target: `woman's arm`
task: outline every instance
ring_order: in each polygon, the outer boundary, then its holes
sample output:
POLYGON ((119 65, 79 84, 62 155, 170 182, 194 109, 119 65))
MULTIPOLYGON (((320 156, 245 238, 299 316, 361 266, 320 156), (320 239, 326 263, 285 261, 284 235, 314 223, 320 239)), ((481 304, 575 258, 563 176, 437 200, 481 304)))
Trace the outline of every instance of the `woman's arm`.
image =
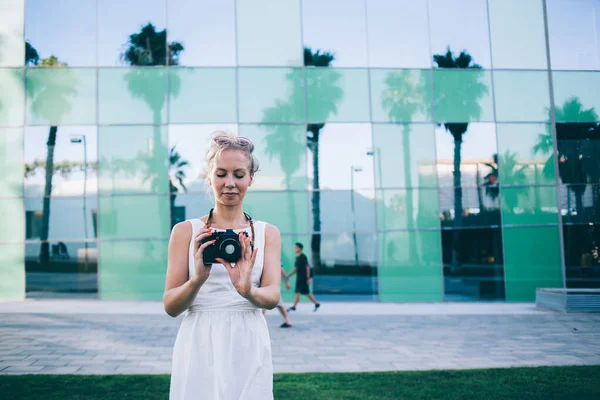
POLYGON ((274 309, 277 305, 280 299, 280 285, 281 263, 281 239, 279 230, 273 225, 267 224, 265 235, 264 263, 260 287, 252 287, 246 298, 258 307, 268 309, 274 309))

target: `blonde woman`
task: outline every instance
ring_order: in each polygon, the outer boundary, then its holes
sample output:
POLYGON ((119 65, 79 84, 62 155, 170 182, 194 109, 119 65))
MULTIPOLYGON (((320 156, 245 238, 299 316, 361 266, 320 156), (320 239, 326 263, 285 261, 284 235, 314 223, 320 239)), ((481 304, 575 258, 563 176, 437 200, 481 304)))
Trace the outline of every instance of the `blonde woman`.
POLYGON ((280 284, 281 244, 280 233, 276 227, 261 221, 255 221, 243 211, 243 201, 258 169, 258 162, 253 155, 254 145, 249 139, 218 131, 212 136, 206 156, 206 178, 214 196, 214 208, 201 218, 188 220, 177 224, 172 230, 168 251, 168 267, 163 301, 166 312, 174 318, 186 311, 176 339, 173 352, 170 399, 253 400, 273 399, 272 386, 273 373, 270 338, 266 322, 260 310, 275 308, 280 300, 280 284), (203 254, 215 240, 206 241, 212 234, 232 228, 237 235, 241 248, 241 259, 231 263, 221 258, 215 260, 219 263, 205 264, 203 254))

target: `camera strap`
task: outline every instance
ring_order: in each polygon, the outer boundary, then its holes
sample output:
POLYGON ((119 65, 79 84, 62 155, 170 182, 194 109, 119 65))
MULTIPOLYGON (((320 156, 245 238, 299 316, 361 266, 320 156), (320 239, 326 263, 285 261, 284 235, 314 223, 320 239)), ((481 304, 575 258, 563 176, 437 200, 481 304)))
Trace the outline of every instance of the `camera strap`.
MULTIPOLYGON (((253 252, 254 250, 254 241, 255 235, 254 224, 253 220, 251 216, 245 212, 243 212, 244 215, 250 226, 252 235, 251 238, 250 242, 252 250, 253 252)), ((208 215, 207 221, 205 225, 210 228, 210 225, 212 221, 212 219, 214 208, 211 208, 208 215)))

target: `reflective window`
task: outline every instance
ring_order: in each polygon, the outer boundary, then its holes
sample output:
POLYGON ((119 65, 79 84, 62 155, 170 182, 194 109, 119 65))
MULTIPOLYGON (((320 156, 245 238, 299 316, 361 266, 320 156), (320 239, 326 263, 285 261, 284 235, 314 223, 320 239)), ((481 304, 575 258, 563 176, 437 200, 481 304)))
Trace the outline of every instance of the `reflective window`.
POLYGON ((207 214, 215 205, 211 194, 207 192, 196 193, 179 191, 175 193, 171 192, 170 201, 171 227, 180 222, 194 218, 200 218, 207 214))
POLYGON ((244 66, 298 66, 302 65, 301 13, 299 0, 237 0, 237 48, 238 64, 244 66))
POLYGON ((25 198, 25 204, 26 240, 48 240, 52 241, 61 240, 88 240, 97 238, 97 222, 98 204, 96 194, 85 197, 61 197, 51 198, 49 205, 44 204, 44 198, 25 198))
POLYGON ((174 123, 231 122, 237 121, 236 86, 235 68, 169 68, 169 74, 168 83, 170 98, 169 113, 170 111, 169 122, 174 123))
POLYGON ((298 190, 306 190, 308 184, 307 180, 306 159, 306 125, 276 125, 270 124, 268 125, 240 125, 239 134, 252 140, 255 145, 254 155, 258 158, 260 165, 259 171, 256 175, 252 186, 253 190, 283 190, 287 189, 298 190))
POLYGON ((578 224, 600 223, 600 184, 571 184, 569 185, 561 185, 559 188, 559 205, 561 212, 562 220, 565 225, 578 224))
POLYGON ((492 95, 491 72, 477 69, 459 69, 449 70, 433 70, 434 97, 435 111, 435 121, 454 122, 493 121, 494 117, 492 95))
POLYGON ((96 66, 96 36, 97 32, 96 25, 96 0, 68 0, 57 2, 51 2, 43 0, 28 0, 25 2, 26 8, 25 39, 37 52, 41 61, 53 56, 69 66, 96 66))
POLYGON ((369 65, 373 67, 429 68, 432 64, 429 52, 429 40, 427 6, 427 0, 367 0, 368 50, 369 65), (402 40, 409 37, 411 40, 402 40))
POLYGON ((600 111, 600 96, 598 90, 590 90, 590 88, 596 88, 600 87, 600 73, 594 72, 559 72, 553 72, 554 93, 556 112, 556 118, 557 122, 592 122, 600 120, 598 116, 600 111))
POLYGON ((96 71, 92 69, 52 68, 31 68, 26 71, 27 95, 27 125, 35 125, 90 124, 96 123, 96 71))
POLYGON ((386 189, 388 190, 377 191, 377 227, 378 231, 413 229, 439 228, 438 193, 437 189, 386 189))
POLYGON ((600 242, 600 224, 573 225, 567 225, 563 226, 565 256, 567 287, 587 289, 594 288, 600 288, 600 260, 598 250, 598 246, 600 242))
POLYGON ((549 121, 549 112, 550 106, 549 95, 548 76, 547 72, 529 71, 494 71, 493 76, 494 81, 496 117, 497 121, 515 122, 528 121, 542 122, 543 121, 549 121))
POLYGON ((502 224, 507 225, 557 224, 558 220, 557 214, 558 212, 556 190, 555 186, 527 186, 523 187, 502 187, 500 191, 502 206, 502 224))
POLYGON ((98 200, 99 204, 99 237, 120 239, 129 238, 145 238, 168 237, 170 228, 170 221, 168 201, 169 197, 165 195, 134 195, 130 196, 121 195, 106 197, 100 196, 98 200))
POLYGON ((482 227, 499 226, 501 221, 500 216, 500 196, 497 187, 490 187, 481 185, 476 187, 472 186, 455 188, 447 187, 443 187, 439 189, 439 217, 442 228, 475 227, 482 227), (462 212, 457 212, 458 208, 462 212))
POLYGON ((488 179, 488 186, 501 185, 547 184, 551 185, 555 183, 554 149, 551 126, 546 124, 497 124, 498 140, 498 167, 490 177, 495 179, 488 179))
POLYGON ((433 54, 445 54, 448 49, 457 53, 463 50, 471 56, 474 62, 486 68, 490 68, 490 57, 488 19, 486 0, 429 0, 429 22, 431 38, 431 48, 433 54))
POLYGON ((301 122, 305 121, 303 74, 302 69, 275 68, 257 69, 259 68, 245 69, 238 69, 239 85, 239 118, 240 122, 260 123, 301 122))
POLYGON ((0 69, 0 86, 3 90, 0 90, 0 126, 22 126, 24 123, 24 102, 25 96, 24 73, 24 69, 0 69))
MULTIPOLYGON (((337 190, 333 191, 325 190, 319 192, 321 232, 331 233, 332 232, 376 232, 376 227, 375 204, 372 191, 362 190, 337 190)), ((311 198, 309 202, 310 207, 315 199, 315 192, 311 192, 311 198)), ((310 209, 310 220, 314 222, 314 215, 312 207, 310 209)))
POLYGON ((24 170, 23 149, 23 128, 0 128, 0 176, 3 176, 0 180, 0 192, 2 197, 17 197, 23 195, 23 174, 24 170))
POLYGON ((543 69, 547 68, 544 19, 543 8, 543 0, 488 0, 493 62, 494 68, 543 69))
POLYGON ((323 122, 327 121, 344 122, 358 122, 369 121, 369 90, 367 69, 344 69, 312 68, 306 70, 307 112, 308 120, 312 122, 323 122))
POLYGON ((24 65, 24 52, 25 48, 23 39, 25 0, 13 0, 9 1, 3 1, 0 5, 0 66, 20 66, 24 65))
POLYGON ((391 188, 437 186, 435 137, 434 125, 426 124, 373 124, 373 153, 376 177, 375 184, 377 188, 391 188))
POLYGON ((0 244, 0 262, 3 266, 0 272, 0 293, 2 293, 3 299, 14 299, 22 302, 25 290, 25 281, 24 277, 25 273, 24 268, 24 246, 21 242, 20 244, 0 244))
POLYGON ((166 36, 166 0, 130 0, 122 2, 117 2, 110 0, 97 0, 98 20, 98 66, 112 66, 125 64, 132 65, 166 65, 166 50, 165 46, 166 36))
POLYGON ((371 95, 372 121, 381 122, 399 122, 432 121, 431 111, 432 109, 431 70, 393 70, 375 69, 370 71, 371 95))
POLYGON ((600 8, 597 0, 580 0, 576 1, 562 0, 547 0, 548 24, 552 69, 577 70, 600 70, 600 47, 598 43, 598 34, 600 14, 600 8))
POLYGON ((167 68, 112 68, 98 70, 98 85, 98 118, 100 124, 158 124, 166 122, 167 104, 167 68))
POLYGON ((192 2, 185 0, 167 0, 168 12, 168 42, 176 42, 181 44, 184 49, 179 56, 177 64, 187 66, 232 66, 236 65, 235 42, 235 0, 200 0, 192 2))
POLYGON ((24 138, 24 154, 25 168, 24 187, 26 197, 42 197, 46 195, 46 170, 50 153, 53 167, 50 196, 57 197, 84 196, 96 195, 98 188, 98 152, 96 126, 61 126, 55 127, 41 126, 39 127, 26 127, 24 138), (49 147, 47 143, 53 143, 54 147, 49 147))
MULTIPOLYGON (((308 176, 313 182, 313 187, 318 187, 324 190, 331 189, 344 190, 353 189, 374 189, 374 174, 372 154, 372 136, 369 124, 326 124, 322 129, 318 130, 317 140, 312 140, 316 137, 311 131, 308 141, 308 176), (314 149, 318 144, 318 159, 314 158, 314 149), (318 174, 318 185, 314 185, 314 179, 318 174)), ((373 193, 370 198, 375 198, 373 193)))
POLYGON ((367 44, 366 31, 365 0, 332 0, 328 1, 310 0, 302 0, 302 19, 303 25, 302 29, 304 46, 314 50, 321 49, 336 54, 332 65, 337 66, 363 67, 367 66, 367 44))
POLYGON ((504 300, 505 290, 501 229, 468 229, 442 230, 442 247, 444 275, 444 300, 449 301, 467 301, 504 300))
POLYGON ((100 127, 98 144, 99 150, 99 190, 101 195, 106 195, 126 193, 167 193, 169 188, 167 179, 168 175, 166 162, 168 153, 167 146, 167 129, 163 126, 128 126, 126 127, 100 127))
POLYGON ((8 241, 9 242, 20 242, 25 239, 24 206, 22 198, 0 198, 0 210, 2 210, 3 215, 2 224, 0 224, 0 242, 8 241))
POLYGON ((250 190, 247 194, 244 201, 244 210, 250 214, 255 219, 265 221, 278 227, 281 232, 290 233, 305 233, 309 231, 309 195, 307 192, 279 191, 266 191, 250 190))

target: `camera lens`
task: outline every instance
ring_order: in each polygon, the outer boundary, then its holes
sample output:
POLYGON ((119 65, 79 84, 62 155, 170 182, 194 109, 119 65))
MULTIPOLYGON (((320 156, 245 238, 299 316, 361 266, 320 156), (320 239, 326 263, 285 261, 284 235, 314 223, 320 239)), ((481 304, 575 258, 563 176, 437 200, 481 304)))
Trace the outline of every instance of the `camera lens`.
POLYGON ((225 248, 224 250, 226 254, 230 255, 234 253, 235 251, 235 246, 232 244, 228 244, 225 248))

